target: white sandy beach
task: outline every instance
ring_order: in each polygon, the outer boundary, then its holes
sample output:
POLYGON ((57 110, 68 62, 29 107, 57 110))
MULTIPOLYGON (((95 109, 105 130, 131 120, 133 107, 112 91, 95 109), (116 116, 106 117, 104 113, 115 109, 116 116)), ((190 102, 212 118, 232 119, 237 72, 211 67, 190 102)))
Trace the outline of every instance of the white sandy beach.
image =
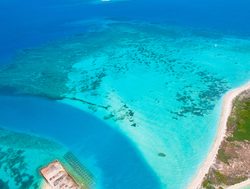
POLYGON ((249 186, 250 188, 250 179, 249 179, 245 181, 231 186, 226 189, 245 189, 246 186, 249 186))
MULTIPOLYGON (((214 143, 206 159, 202 165, 201 166, 194 178, 188 187, 188 189, 196 189, 200 188, 202 182, 205 175, 214 162, 216 158, 217 153, 219 149, 220 145, 224 138, 226 133, 227 123, 228 118, 231 112, 233 102, 234 98, 244 91, 248 89, 250 89, 250 82, 248 82, 248 83, 238 88, 234 89, 230 91, 224 96, 222 108, 221 115, 218 127, 217 135, 215 139, 214 143)), ((243 185, 237 186, 235 185, 228 188, 232 189, 241 188, 241 187, 246 186, 250 184, 249 180, 246 181, 248 182, 242 182, 243 185)))

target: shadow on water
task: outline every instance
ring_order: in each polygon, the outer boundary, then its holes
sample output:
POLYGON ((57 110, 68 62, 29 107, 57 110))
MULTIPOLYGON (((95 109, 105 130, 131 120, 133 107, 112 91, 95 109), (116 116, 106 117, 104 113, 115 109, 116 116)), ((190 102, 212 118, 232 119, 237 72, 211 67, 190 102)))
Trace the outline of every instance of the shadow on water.
POLYGON ((91 157, 95 159, 96 163, 101 172, 103 184, 103 188, 122 189, 132 188, 139 189, 160 188, 160 183, 156 176, 137 151, 131 142, 124 136, 93 116, 70 106, 59 103, 55 101, 31 97, 20 97, 0 96, 0 124, 7 126, 11 130, 19 131, 27 133, 33 133, 40 136, 50 138, 62 144, 68 148, 85 164, 84 159, 91 157))

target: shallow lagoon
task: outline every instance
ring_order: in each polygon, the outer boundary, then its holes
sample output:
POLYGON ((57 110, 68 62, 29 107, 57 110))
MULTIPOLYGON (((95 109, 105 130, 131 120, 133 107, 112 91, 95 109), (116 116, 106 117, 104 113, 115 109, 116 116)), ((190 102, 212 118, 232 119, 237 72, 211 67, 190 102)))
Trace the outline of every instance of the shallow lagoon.
MULTIPOLYGON (((97 188, 149 188, 160 188, 158 179, 133 145, 129 140, 118 132, 110 128, 103 122, 87 113, 63 104, 49 100, 30 97, 16 97, 0 96, 0 110, 1 118, 0 125, 9 130, 20 132, 45 138, 53 144, 48 143, 47 150, 45 140, 40 140, 32 146, 32 136, 29 141, 20 139, 20 135, 13 135, 9 143, 1 137, 0 144, 4 149, 10 147, 20 150, 23 154, 24 162, 29 168, 26 174, 35 175, 33 182, 39 184, 41 177, 38 176, 38 169, 51 160, 60 158, 68 149, 75 154, 81 162, 91 171, 95 178, 94 179, 97 188), (64 147, 64 150, 53 154, 54 151, 60 150, 60 146, 52 148, 54 142, 64 147), (34 151, 34 147, 38 149, 38 151, 34 151)), ((11 188, 17 188, 18 185, 13 184, 10 179, 11 173, 0 169, 1 173, 0 177, 5 182, 9 181, 11 188)), ((20 168, 20 172, 25 171, 25 168, 20 168)), ((8 158, 14 157, 15 153, 8 158)))

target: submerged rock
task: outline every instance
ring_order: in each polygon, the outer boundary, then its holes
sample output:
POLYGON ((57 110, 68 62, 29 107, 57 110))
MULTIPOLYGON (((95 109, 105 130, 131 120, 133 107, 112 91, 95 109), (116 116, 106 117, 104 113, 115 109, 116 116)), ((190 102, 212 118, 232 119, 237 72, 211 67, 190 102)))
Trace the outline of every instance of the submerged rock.
POLYGON ((157 154, 159 155, 158 156, 162 157, 166 157, 166 154, 161 152, 157 154))

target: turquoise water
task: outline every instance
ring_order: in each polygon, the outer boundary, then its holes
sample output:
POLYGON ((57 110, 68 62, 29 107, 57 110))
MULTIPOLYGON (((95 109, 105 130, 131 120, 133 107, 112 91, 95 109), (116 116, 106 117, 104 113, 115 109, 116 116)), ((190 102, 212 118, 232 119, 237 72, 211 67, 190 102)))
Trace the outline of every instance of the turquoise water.
POLYGON ((164 188, 173 189, 186 188, 207 154, 215 136, 220 112, 221 98, 229 90, 241 85, 250 79, 250 46, 248 22, 250 17, 247 2, 236 3, 229 1, 207 2, 206 6, 196 1, 188 2, 180 1, 149 1, 145 0, 100 2, 96 1, 80 2, 76 0, 71 2, 66 0, 61 2, 33 1, 32 8, 26 9, 31 2, 21 3, 13 0, 11 4, 4 0, 0 5, 5 8, 1 18, 8 17, 9 21, 1 31, 3 40, 6 45, 2 45, 0 75, 0 123, 1 127, 0 158, 5 167, 0 167, 0 186, 10 186, 10 188, 21 188, 10 175, 17 171, 16 177, 22 180, 23 188, 37 188, 41 180, 37 169, 55 159, 59 159, 71 151, 88 169, 93 174, 96 185, 92 188, 118 189, 129 188, 141 189, 154 188, 164 188), (16 159, 18 165, 26 165, 13 170, 9 159, 16 159), (26 7, 22 9, 14 8, 15 15, 10 16, 7 10, 14 7, 26 7), (8 150, 12 150, 8 158, 3 158, 8 150), (27 142, 27 137, 32 138, 31 142, 27 142))
MULTIPOLYGON (((56 136, 50 125, 58 125, 53 122, 49 124, 50 120, 54 121, 53 117, 49 117, 42 132, 35 129, 40 125, 32 119, 29 125, 33 125, 34 133, 45 136, 49 136, 59 142, 65 139, 66 132, 74 135, 74 130, 70 130, 73 124, 76 128, 79 140, 82 146, 89 146, 96 150, 90 152, 93 156, 98 155, 105 166, 99 165, 93 166, 91 162, 84 162, 97 177, 97 182, 112 184, 112 188, 125 188, 132 183, 137 188, 136 184, 143 188, 148 187, 139 181, 133 181, 128 173, 119 176, 116 172, 122 171, 122 165, 130 172, 138 176, 143 180, 143 170, 139 170, 125 158, 119 156, 119 165, 115 168, 109 164, 115 159, 101 155, 106 153, 117 154, 120 150, 120 145, 116 141, 106 144, 104 151, 91 145, 90 141, 98 141, 98 134, 110 129, 127 137, 150 171, 147 179, 154 187, 158 186, 149 180, 156 175, 158 184, 163 188, 184 188, 192 178, 207 153, 215 135, 219 112, 221 98, 225 92, 246 82, 249 78, 249 55, 250 40, 219 34, 166 25, 151 24, 138 22, 125 22, 110 20, 102 20, 101 27, 96 28, 93 23, 93 31, 24 51, 17 56, 11 64, 2 67, 0 80, 2 93, 10 95, 34 95, 60 101, 96 116, 108 124, 100 128, 94 128, 97 123, 90 123, 93 134, 85 133, 89 140, 85 140, 80 130, 84 130, 83 126, 75 125, 73 109, 68 121, 68 125, 57 126, 63 129, 60 135, 56 136), (121 185, 121 178, 125 181, 121 185)), ((49 108, 45 107, 41 114, 52 115, 50 110, 54 105, 49 108)), ((74 153, 75 145, 71 146, 69 141, 64 143, 74 153)), ((27 131, 26 124, 20 122, 21 127, 20 131, 27 131)), ((9 122, 8 127, 19 125, 9 122)), ((76 153, 79 159, 86 157, 76 153)), ((31 118, 24 118, 28 123, 31 118)), ((105 184, 99 184, 107 189, 105 184)), ((79 22, 84 26, 86 22, 79 22)), ((131 158, 135 156, 129 152, 131 158)), ((7 106, 1 110, 6 111, 7 106)))
MULTIPOLYGON (((96 188, 141 188, 143 182, 143 188, 159 188, 159 181, 150 168, 128 139, 109 127, 100 120, 82 111, 60 103, 43 99, 28 97, 18 97, 0 96, 1 116, 0 125, 3 125, 3 128, 22 133, 27 133, 31 135, 37 135, 58 143, 75 154, 83 164, 87 166, 97 178, 96 188)), ((24 158, 27 164, 32 163, 29 156, 25 154, 34 152, 29 147, 21 147, 20 150, 24 151, 24 158)), ((38 158, 41 156, 56 157, 56 155, 51 155, 49 150, 44 150, 39 153, 35 153, 33 158, 38 158)), ((44 158, 40 162, 40 167, 44 166, 44 158)), ((34 170, 30 170, 31 175, 38 174, 34 170)), ((3 144, 3 146, 12 146, 9 144, 3 144)), ((18 187, 13 184, 11 188, 18 187)), ((5 175, 9 173, 2 171, 5 175)), ((1 145, 5 142, 1 141, 1 145)), ((37 166, 37 163, 33 165, 37 166)))
POLYGON ((246 187, 241 188, 243 189, 249 189, 250 187, 250 186, 246 186, 246 187))

